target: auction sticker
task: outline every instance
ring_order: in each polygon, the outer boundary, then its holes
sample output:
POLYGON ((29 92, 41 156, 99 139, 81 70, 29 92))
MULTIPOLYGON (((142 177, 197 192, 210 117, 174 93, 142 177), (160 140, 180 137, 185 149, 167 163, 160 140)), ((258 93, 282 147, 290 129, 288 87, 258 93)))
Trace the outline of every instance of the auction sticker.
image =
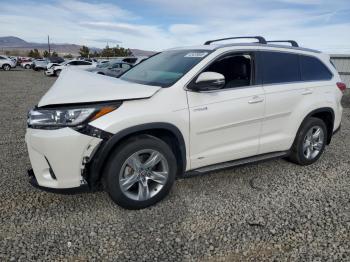
POLYGON ((187 54, 183 57, 199 58, 201 58, 207 55, 209 53, 207 52, 192 52, 187 54))

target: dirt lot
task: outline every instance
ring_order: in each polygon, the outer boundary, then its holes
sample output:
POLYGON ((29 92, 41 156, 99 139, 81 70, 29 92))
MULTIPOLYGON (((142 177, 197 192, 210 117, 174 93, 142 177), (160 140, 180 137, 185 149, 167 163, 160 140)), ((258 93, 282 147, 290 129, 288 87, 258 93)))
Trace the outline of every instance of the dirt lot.
POLYGON ((24 141, 26 122, 26 111, 35 104, 55 80, 44 76, 42 72, 18 70, 8 72, 0 71, 0 220, 0 261, 59 260, 77 261, 94 260, 125 261, 232 261, 245 260, 260 261, 264 260, 287 261, 339 261, 350 260, 350 107, 344 110, 342 131, 336 135, 320 160, 312 166, 301 167, 282 160, 276 160, 237 168, 204 176, 178 180, 170 195, 163 201, 155 206, 141 211, 127 211, 116 206, 104 192, 68 196, 41 192, 29 185, 25 172, 30 166, 24 141))

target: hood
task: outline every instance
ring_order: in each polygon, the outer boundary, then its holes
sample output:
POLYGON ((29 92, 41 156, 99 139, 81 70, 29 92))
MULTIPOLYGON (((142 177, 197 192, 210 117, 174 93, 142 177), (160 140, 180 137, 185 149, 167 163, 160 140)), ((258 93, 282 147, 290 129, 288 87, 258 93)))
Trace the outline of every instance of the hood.
POLYGON ((41 99, 38 104, 39 107, 50 105, 62 104, 81 103, 99 102, 148 98, 154 95, 161 87, 157 86, 151 86, 128 82, 120 79, 109 77, 103 75, 95 74, 83 70, 68 68, 64 69, 54 84, 49 90, 41 99))

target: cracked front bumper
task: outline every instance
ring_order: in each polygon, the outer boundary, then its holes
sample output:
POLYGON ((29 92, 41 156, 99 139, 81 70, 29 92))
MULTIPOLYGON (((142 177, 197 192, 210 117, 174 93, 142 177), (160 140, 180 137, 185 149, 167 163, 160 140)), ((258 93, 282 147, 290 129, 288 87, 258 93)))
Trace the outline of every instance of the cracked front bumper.
POLYGON ((37 184, 41 187, 57 189, 77 188, 86 183, 82 175, 82 171, 84 167, 83 163, 83 159, 89 156, 93 150, 100 143, 101 139, 82 134, 70 128, 65 128, 53 130, 44 130, 28 128, 26 134, 26 142, 30 160, 33 170, 33 174, 37 184))

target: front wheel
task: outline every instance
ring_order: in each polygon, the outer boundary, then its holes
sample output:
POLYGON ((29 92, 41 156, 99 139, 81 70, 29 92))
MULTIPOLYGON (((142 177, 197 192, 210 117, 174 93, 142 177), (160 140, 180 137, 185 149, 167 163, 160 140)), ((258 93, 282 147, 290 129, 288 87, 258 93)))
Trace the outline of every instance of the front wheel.
POLYGON ((299 130, 294 142, 289 159, 293 162, 300 165, 309 165, 315 162, 319 159, 323 152, 327 141, 327 128, 325 124, 321 119, 317 118, 311 117, 304 122, 299 130))
POLYGON ((141 209, 147 207, 156 203, 163 199, 169 192, 174 182, 177 170, 177 164, 176 159, 170 147, 163 141, 155 137, 146 135, 143 135, 130 139, 117 148, 112 154, 107 165, 106 171, 105 184, 107 191, 114 202, 123 207, 129 209, 141 209))
POLYGON ((32 67, 29 65, 25 65, 25 69, 30 69, 32 67))
POLYGON ((3 68, 4 71, 9 71, 11 68, 11 66, 7 64, 4 64, 2 68, 3 68))

